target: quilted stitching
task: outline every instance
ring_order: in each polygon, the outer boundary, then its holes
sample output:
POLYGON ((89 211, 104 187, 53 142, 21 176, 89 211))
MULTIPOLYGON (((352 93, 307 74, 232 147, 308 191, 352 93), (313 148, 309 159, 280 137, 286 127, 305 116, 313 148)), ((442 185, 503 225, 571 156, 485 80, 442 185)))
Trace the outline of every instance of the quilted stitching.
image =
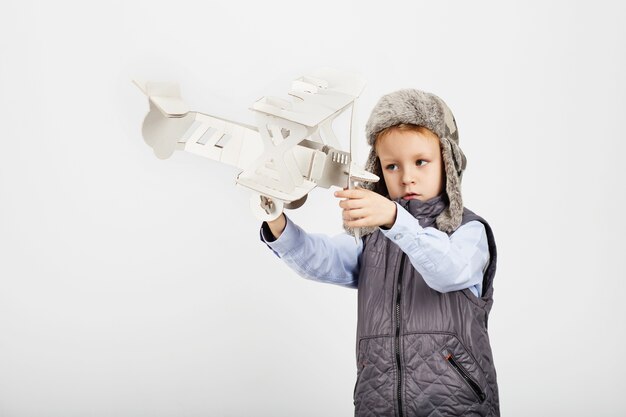
MULTIPOLYGON (((437 417, 465 415, 486 415, 488 403, 479 403, 470 389, 446 362, 441 352, 441 348, 459 343, 453 336, 445 334, 415 334, 403 336, 403 351, 405 360, 403 366, 403 378, 405 382, 403 396, 404 416, 437 417)), ((360 344, 358 380, 355 389, 355 414, 364 417, 394 416, 396 401, 396 376, 395 359, 393 355, 393 336, 362 339, 360 344)))
POLYGON ((480 410, 482 406, 476 399, 473 393, 448 365, 442 355, 440 349, 445 346, 459 343, 451 335, 441 334, 416 334, 404 336, 403 347, 405 360, 406 396, 406 415, 415 416, 433 417, 451 415, 471 415, 472 411, 480 410))
POLYGON ((361 340, 359 365, 361 369, 358 378, 355 393, 355 415, 366 417, 394 416, 394 393, 396 377, 396 370, 391 356, 392 348, 392 337, 378 337, 361 340))

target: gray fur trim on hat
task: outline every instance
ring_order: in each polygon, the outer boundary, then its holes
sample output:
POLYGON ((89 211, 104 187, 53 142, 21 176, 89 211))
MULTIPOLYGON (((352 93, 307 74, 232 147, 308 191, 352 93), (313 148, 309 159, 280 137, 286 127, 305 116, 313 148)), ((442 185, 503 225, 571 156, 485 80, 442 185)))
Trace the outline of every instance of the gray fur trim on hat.
MULTIPOLYGON (((466 158, 459 146, 458 130, 453 114, 444 101, 434 94, 414 89, 404 89, 383 96, 374 107, 366 124, 366 135, 367 141, 371 148, 365 168, 380 177, 380 182, 363 184, 363 188, 370 189, 384 195, 388 195, 381 168, 374 144, 379 133, 386 128, 400 124, 410 124, 426 127, 439 137, 442 157, 446 173, 445 190, 449 200, 449 204, 436 219, 437 228, 442 231, 450 233, 456 230, 462 222, 463 206, 461 188, 462 175, 467 163, 466 158)), ((377 228, 369 228, 361 229, 362 235, 372 232, 377 228)), ((348 233, 353 234, 352 228, 344 227, 348 233)))

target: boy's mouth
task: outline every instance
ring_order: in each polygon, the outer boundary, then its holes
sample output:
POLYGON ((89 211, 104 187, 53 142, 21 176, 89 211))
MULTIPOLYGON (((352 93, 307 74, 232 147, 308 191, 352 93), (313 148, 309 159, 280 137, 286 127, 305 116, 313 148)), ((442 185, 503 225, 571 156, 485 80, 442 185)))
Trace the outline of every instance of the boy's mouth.
POLYGON ((405 200, 409 200, 416 199, 421 195, 414 193, 408 193, 401 197, 405 200))

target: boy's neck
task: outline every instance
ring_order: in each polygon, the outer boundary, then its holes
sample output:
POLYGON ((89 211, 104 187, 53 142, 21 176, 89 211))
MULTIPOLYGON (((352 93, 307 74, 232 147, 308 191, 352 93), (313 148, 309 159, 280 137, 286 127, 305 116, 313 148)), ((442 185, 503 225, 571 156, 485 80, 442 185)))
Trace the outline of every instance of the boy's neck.
POLYGON ((442 193, 425 201, 417 200, 405 200, 401 198, 392 200, 398 203, 415 217, 435 217, 441 213, 449 204, 449 200, 446 193, 442 191, 442 193))

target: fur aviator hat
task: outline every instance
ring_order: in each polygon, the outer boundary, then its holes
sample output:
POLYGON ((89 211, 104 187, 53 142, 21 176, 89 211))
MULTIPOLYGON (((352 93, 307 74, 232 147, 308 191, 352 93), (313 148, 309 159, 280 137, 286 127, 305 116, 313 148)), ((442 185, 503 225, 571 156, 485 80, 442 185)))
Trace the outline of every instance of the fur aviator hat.
MULTIPOLYGON (((463 205, 461 191, 461 183, 463 172, 466 167, 466 158, 459 146, 458 131, 454 117, 451 111, 442 99, 433 94, 415 89, 404 89, 383 96, 374 107, 366 124, 366 137, 371 148, 365 168, 369 171, 379 176, 381 180, 376 183, 366 183, 361 186, 387 196, 382 169, 374 145, 378 134, 383 130, 389 127, 400 124, 411 124, 425 127, 434 133, 439 137, 441 152, 446 174, 445 183, 445 191, 447 195, 448 205, 436 218, 436 224, 438 229, 447 233, 455 231, 461 225, 463 210, 463 205)), ((363 228, 362 235, 372 232, 374 228, 363 228)))

